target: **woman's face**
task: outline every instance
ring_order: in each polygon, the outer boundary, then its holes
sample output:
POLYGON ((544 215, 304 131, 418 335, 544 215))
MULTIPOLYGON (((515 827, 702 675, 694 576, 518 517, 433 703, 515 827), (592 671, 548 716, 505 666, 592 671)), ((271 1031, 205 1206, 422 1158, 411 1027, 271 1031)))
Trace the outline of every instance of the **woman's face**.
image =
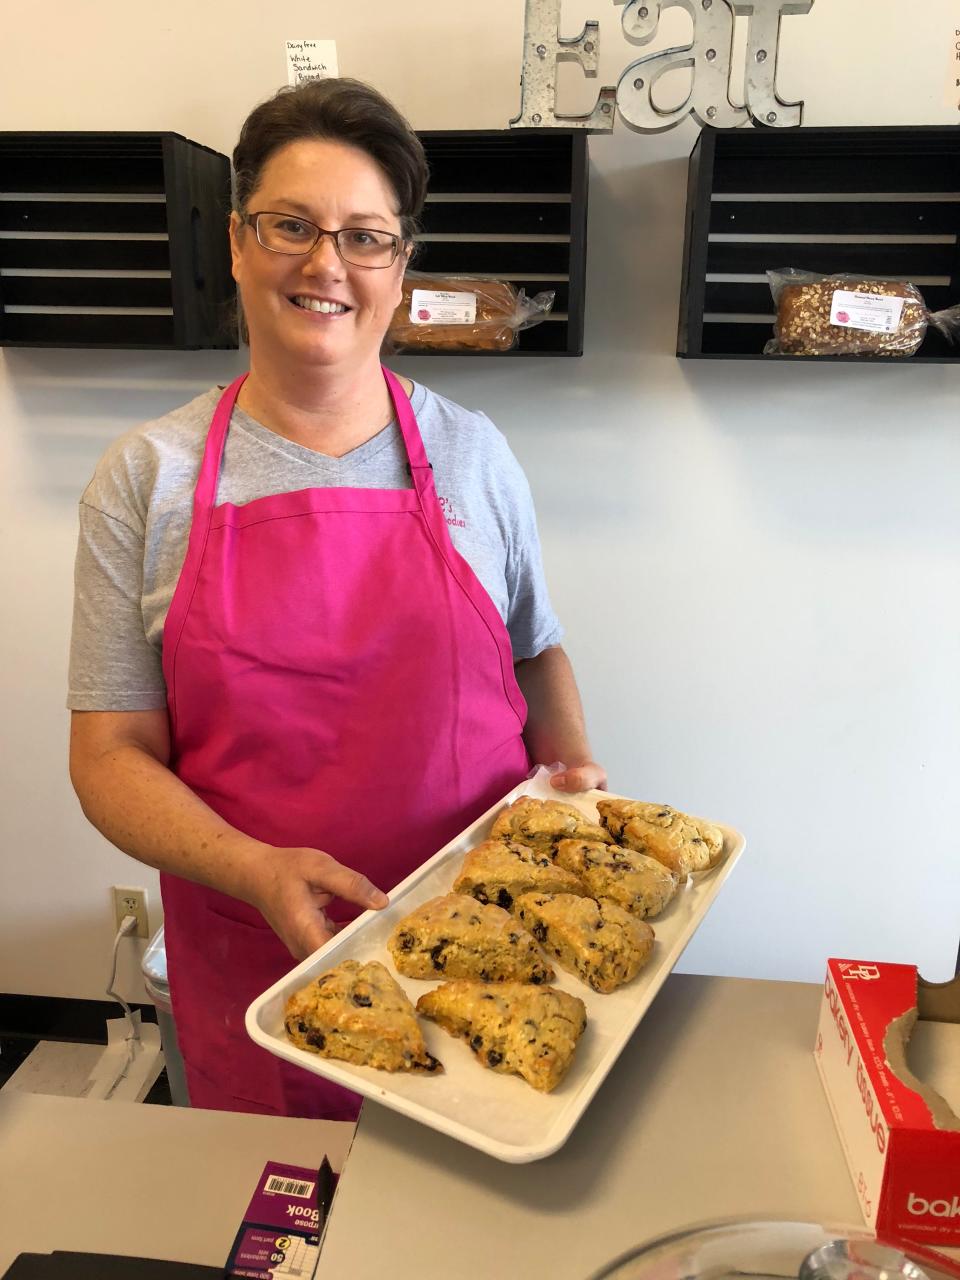
MULTIPOLYGON (((261 358, 358 368, 379 356, 381 344, 402 292, 402 281, 407 255, 403 248, 392 267, 371 269, 342 262, 331 237, 322 237, 311 253, 303 255, 278 254, 259 245, 253 225, 243 224, 234 212, 230 229, 233 275, 240 291, 252 349, 261 358), (304 308, 295 299, 312 299, 341 305, 344 309, 326 313, 304 308)), ((291 142, 276 152, 265 165, 258 185, 248 200, 248 212, 271 211, 298 215, 332 232, 347 227, 365 227, 401 234, 395 195, 382 169, 364 151, 336 142, 314 139, 291 142)))

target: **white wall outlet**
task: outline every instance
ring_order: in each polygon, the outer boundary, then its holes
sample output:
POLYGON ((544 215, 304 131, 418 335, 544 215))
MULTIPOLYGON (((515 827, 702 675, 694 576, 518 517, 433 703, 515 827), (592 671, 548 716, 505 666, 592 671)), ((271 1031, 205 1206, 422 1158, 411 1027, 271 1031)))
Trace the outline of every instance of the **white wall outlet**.
POLYGON ((119 929, 125 916, 131 915, 136 918, 137 925, 131 936, 142 938, 149 938, 147 895, 146 889, 114 886, 112 890, 116 928, 119 929))

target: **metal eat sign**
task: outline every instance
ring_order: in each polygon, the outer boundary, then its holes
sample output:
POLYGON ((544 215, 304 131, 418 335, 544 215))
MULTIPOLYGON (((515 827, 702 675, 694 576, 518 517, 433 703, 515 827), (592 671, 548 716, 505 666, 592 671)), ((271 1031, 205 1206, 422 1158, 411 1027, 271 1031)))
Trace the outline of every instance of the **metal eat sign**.
POLYGON ((520 113, 510 123, 512 127, 573 127, 598 132, 611 131, 617 112, 627 126, 639 132, 661 132, 677 125, 691 113, 701 124, 722 128, 738 126, 751 119, 768 126, 795 126, 801 124, 803 103, 788 103, 778 98, 775 81, 781 19, 784 14, 807 14, 815 0, 613 0, 623 5, 622 24, 626 39, 637 46, 649 43, 656 35, 663 8, 681 7, 693 18, 693 44, 648 54, 631 63, 623 72, 616 87, 602 87, 593 110, 584 116, 563 115, 556 111, 557 64, 561 61, 577 61, 587 77, 596 77, 599 60, 599 22, 588 20, 579 36, 566 39, 559 34, 561 0, 526 0, 520 113), (658 79, 667 71, 685 67, 694 69, 690 94, 679 107, 665 112, 654 104, 652 93, 658 79), (729 91, 735 17, 748 18, 745 76, 745 106, 730 102, 729 91))

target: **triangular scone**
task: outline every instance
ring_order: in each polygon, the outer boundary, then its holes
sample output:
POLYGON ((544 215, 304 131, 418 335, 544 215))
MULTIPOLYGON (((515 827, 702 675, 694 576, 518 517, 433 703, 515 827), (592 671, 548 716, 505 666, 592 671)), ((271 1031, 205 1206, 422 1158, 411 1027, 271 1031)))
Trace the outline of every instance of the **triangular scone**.
POLYGON ((317 978, 289 998, 285 1010, 285 1026, 288 1036, 295 1045, 324 1057, 391 1071, 434 1073, 443 1072, 442 1064, 428 1052, 412 1005, 401 988, 383 965, 375 961, 364 964, 348 959, 317 978))
POLYGON ((574 873, 555 865, 550 855, 514 841, 489 840, 477 846, 468 853, 453 887, 455 892, 470 895, 482 903, 493 903, 509 911, 515 898, 524 893, 532 892, 585 894, 586 890, 574 873))
POLYGON ((555 1088, 568 1069, 578 1040, 586 1025, 585 1006, 579 998, 553 988, 535 988, 515 982, 492 988, 482 983, 453 980, 420 997, 416 1010, 454 1035, 466 1040, 482 1065, 500 1072, 518 1074, 536 1089, 547 1092, 555 1088))
POLYGON ((617 846, 588 841, 567 839, 560 842, 557 851, 557 865, 578 877, 592 898, 610 900, 637 917, 648 917, 658 915, 676 894, 679 883, 677 875, 659 861, 645 854, 617 846))
POLYGON ((547 895, 531 894, 521 896, 515 904, 519 918, 558 963, 597 992, 608 993, 633 979, 650 957, 655 934, 650 926, 610 901, 567 895, 547 895))
POLYGON ((388 948, 398 971, 405 976, 416 978, 469 978, 492 982, 517 981, 538 984, 550 981, 555 975, 528 932, 501 907, 479 904, 475 898, 459 894, 449 894, 428 901, 399 922, 388 940, 388 948))
POLYGON ((668 806, 630 800, 602 799, 597 805, 602 823, 615 840, 628 848, 649 854, 683 878, 692 871, 705 870, 717 864, 723 855, 723 834, 717 827, 684 814, 668 806))
POLYGON ((611 837, 603 827, 591 822, 574 806, 555 800, 542 800, 528 796, 521 796, 496 816, 491 831, 493 839, 515 840, 533 847, 539 851, 554 853, 559 839, 566 838, 588 839, 611 843, 611 837))

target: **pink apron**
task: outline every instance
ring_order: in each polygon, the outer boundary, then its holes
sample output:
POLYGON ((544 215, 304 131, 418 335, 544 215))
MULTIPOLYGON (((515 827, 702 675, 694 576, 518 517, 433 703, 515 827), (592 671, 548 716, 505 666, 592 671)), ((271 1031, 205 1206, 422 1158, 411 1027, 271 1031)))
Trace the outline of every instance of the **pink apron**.
MULTIPOLYGON (((315 847, 358 869, 387 892, 526 775, 530 762, 521 736, 527 709, 515 679, 510 639, 498 611, 466 561, 453 549, 413 411, 395 376, 384 369, 412 472, 413 489, 316 488, 264 497, 240 506, 214 503, 231 411, 245 375, 225 390, 214 413, 196 486, 187 554, 165 624, 163 657, 171 730, 171 769, 231 826, 278 847, 315 847)), ((358 1095, 283 1062, 250 1042, 243 1025, 247 1005, 296 963, 259 913, 240 901, 175 876, 161 877, 172 1002, 192 1103, 199 1107, 332 1118, 356 1118, 358 1095)), ((335 899, 327 913, 342 922, 358 913, 350 904, 335 899)))

